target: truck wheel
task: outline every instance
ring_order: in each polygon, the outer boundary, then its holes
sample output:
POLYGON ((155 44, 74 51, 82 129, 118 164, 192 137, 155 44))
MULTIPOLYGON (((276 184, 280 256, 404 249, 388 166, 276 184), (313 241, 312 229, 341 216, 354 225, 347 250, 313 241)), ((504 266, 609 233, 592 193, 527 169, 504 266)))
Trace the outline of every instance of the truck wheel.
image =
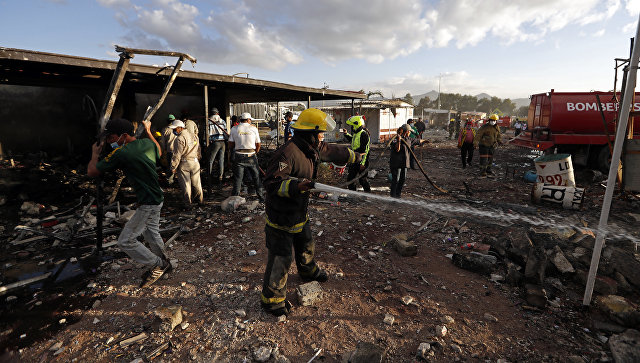
POLYGON ((610 166, 610 153, 608 145, 606 145, 601 147, 596 151, 595 166, 597 169, 604 173, 608 173, 610 166))

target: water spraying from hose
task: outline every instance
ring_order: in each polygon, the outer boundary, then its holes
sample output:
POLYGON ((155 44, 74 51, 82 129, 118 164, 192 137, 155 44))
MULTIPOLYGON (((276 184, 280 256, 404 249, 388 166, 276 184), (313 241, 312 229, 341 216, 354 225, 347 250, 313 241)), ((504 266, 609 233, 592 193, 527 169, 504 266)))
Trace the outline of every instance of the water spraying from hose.
POLYGON ((640 241, 639 239, 623 229, 619 229, 614 230, 610 227, 606 229, 593 229, 560 222, 546 218, 522 215, 517 213, 494 210, 485 210, 465 205, 461 205, 452 203, 432 202, 421 200, 417 200, 394 198, 370 193, 366 193, 344 189, 316 182, 312 191, 331 193, 334 199, 342 194, 346 194, 350 196, 374 200, 386 203, 396 203, 429 210, 436 213, 447 215, 464 215, 482 218, 483 221, 489 219, 497 222, 496 224, 500 225, 518 223, 524 223, 532 226, 551 227, 562 229, 572 229, 587 234, 595 234, 599 232, 605 233, 608 239, 628 240, 636 244, 636 248, 640 241))

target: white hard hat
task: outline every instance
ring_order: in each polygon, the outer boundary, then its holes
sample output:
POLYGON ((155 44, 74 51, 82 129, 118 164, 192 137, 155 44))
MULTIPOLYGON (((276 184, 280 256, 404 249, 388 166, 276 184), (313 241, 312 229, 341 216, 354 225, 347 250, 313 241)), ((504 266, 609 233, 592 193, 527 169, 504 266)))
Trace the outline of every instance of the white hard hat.
POLYGON ((252 119, 252 117, 250 113, 246 112, 241 114, 240 120, 243 120, 252 119))
POLYGON ((174 120, 169 126, 169 128, 174 129, 178 127, 185 128, 185 125, 183 121, 179 120, 174 120))

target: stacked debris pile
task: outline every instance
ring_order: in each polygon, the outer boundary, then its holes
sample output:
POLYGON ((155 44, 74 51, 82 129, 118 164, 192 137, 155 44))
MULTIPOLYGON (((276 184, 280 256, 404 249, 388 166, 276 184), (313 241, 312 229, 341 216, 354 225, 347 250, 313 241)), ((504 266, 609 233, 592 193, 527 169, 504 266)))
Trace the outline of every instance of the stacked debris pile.
MULTIPOLYGON (((477 272, 488 277, 495 283, 505 283, 523 287, 525 302, 531 307, 537 309, 558 308, 569 290, 576 298, 584 292, 595 241, 594 233, 583 228, 555 227, 544 228, 538 227, 519 227, 513 226, 505 229, 501 236, 485 236, 481 242, 462 244, 459 248, 451 247, 453 263, 459 267, 477 272)), ((637 300, 640 277, 640 257, 636 252, 636 246, 631 240, 611 238, 609 243, 604 247, 595 283, 594 290, 599 299, 617 299, 631 305, 630 301, 637 300)), ((605 315, 610 317, 613 322, 629 327, 635 327, 640 320, 640 311, 635 308, 624 310, 625 318, 610 313, 611 309, 604 308, 605 315)), ((586 222, 576 219, 573 225, 586 227, 586 222)))

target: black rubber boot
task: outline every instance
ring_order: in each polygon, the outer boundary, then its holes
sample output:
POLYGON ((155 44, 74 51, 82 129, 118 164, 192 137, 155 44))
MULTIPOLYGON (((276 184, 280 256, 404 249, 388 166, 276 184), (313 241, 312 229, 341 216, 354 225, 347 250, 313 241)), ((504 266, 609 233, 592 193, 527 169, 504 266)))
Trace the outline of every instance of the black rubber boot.
POLYGON ((316 281, 320 282, 324 282, 328 281, 328 275, 325 270, 321 269, 318 269, 314 277, 309 278, 305 277, 302 278, 304 282, 316 281))
POLYGON ((281 316, 283 315, 288 316, 291 311, 292 307, 291 303, 287 300, 286 299, 283 303, 277 304, 266 304, 262 302, 261 301, 261 306, 264 311, 277 317, 281 316))

